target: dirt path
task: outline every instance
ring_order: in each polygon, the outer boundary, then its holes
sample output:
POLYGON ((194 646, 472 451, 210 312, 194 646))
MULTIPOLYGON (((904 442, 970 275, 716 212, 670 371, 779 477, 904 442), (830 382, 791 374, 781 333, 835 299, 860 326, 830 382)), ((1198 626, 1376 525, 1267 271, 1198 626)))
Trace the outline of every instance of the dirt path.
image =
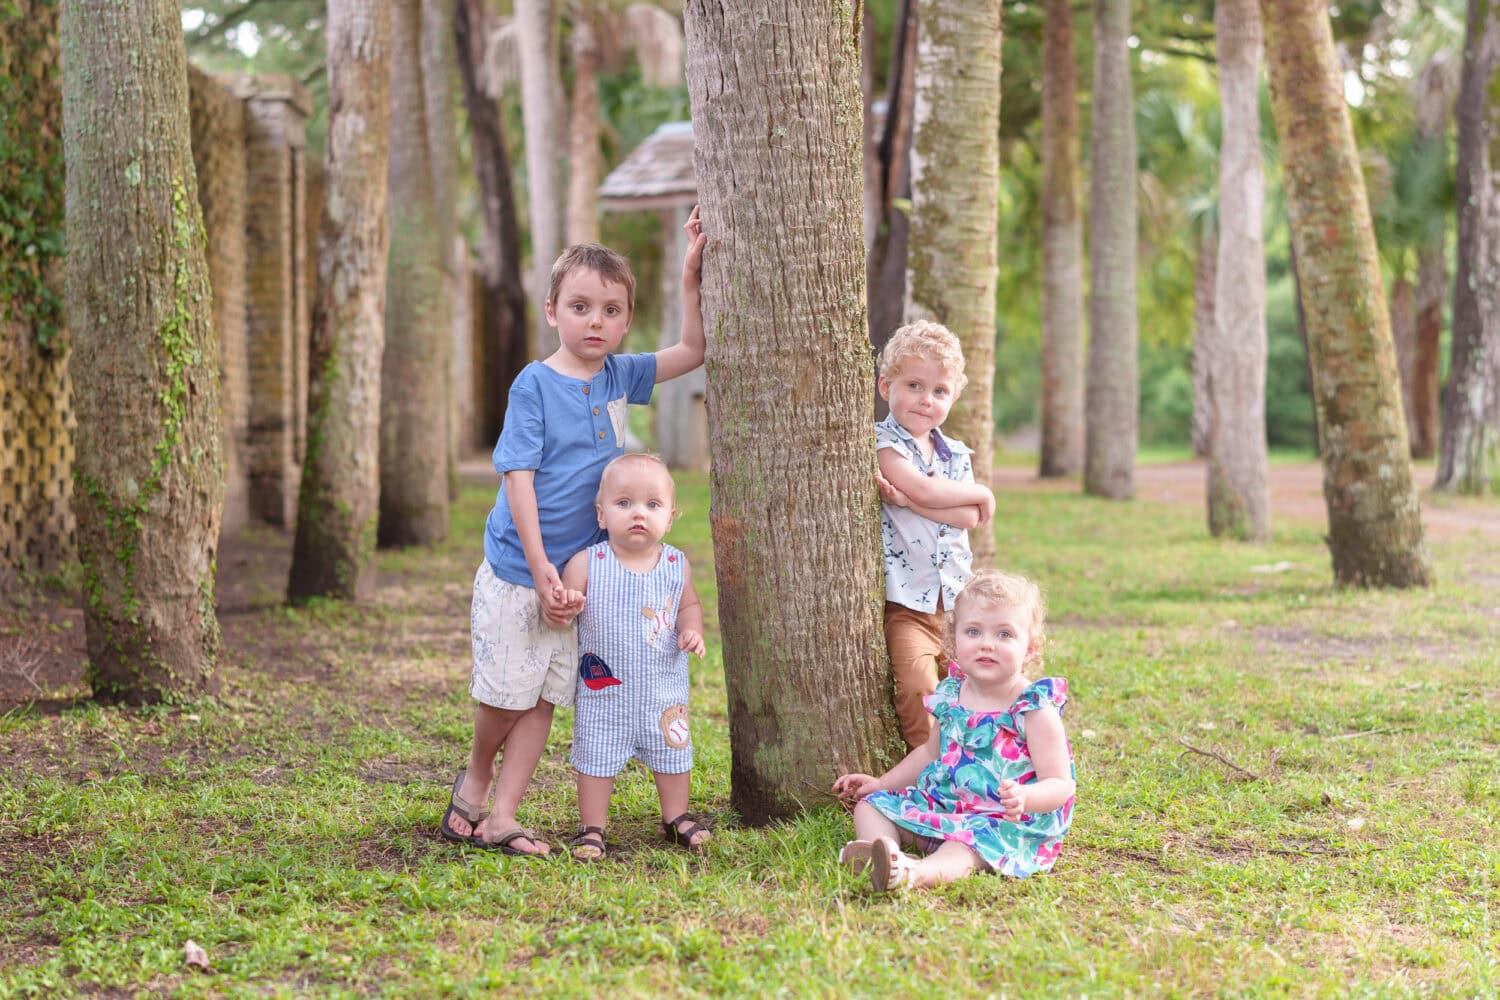
MULTIPOLYGON (((1417 479, 1421 491, 1424 528, 1429 539, 1454 539, 1476 531, 1487 537, 1500 538, 1500 501, 1466 498, 1436 497, 1431 491, 1435 468, 1424 466, 1417 468, 1417 479)), ((1277 520, 1315 522, 1326 527, 1327 513, 1322 490, 1322 467, 1317 463, 1271 466, 1271 505, 1273 524, 1277 520)), ((1202 461, 1140 466, 1136 469, 1136 496, 1140 500, 1192 507, 1201 512, 1205 509, 1206 469, 1202 461)), ((993 478, 996 488, 1070 492, 1078 490, 1078 480, 1041 481, 1030 468, 1008 467, 997 469, 993 478)))

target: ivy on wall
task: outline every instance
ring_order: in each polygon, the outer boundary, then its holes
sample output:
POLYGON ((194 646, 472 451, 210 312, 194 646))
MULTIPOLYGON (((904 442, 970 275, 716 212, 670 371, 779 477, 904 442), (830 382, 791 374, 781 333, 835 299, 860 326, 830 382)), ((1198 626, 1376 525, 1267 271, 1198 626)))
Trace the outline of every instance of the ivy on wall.
POLYGON ((57 0, 0 0, 0 110, 0 214, 0 321, 15 321, 30 328, 44 354, 62 349, 63 311, 59 282, 50 281, 54 264, 64 253, 64 173, 61 136, 61 94, 58 68, 57 0))

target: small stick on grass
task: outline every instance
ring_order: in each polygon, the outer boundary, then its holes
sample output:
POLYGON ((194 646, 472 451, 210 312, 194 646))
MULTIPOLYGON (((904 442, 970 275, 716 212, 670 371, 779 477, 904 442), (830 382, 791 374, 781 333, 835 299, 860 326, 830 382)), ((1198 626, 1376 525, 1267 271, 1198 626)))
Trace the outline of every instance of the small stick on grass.
POLYGON ((1221 754, 1214 751, 1201 749, 1190 744, 1185 740, 1179 737, 1178 742, 1189 751, 1198 754, 1215 759, 1238 772, 1256 780, 1264 780, 1264 775, 1249 770, 1221 754))

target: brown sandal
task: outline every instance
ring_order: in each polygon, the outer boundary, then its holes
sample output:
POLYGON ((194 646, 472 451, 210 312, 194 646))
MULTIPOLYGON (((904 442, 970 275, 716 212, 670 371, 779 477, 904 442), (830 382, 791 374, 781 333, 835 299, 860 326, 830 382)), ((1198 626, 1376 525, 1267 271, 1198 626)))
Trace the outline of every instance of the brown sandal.
POLYGON ((685 812, 674 819, 662 821, 662 827, 666 839, 675 845, 693 852, 702 852, 704 843, 711 837, 711 830, 699 822, 700 818, 690 812, 685 812), (699 833, 707 835, 695 845, 692 838, 699 833), (689 824, 686 829, 680 829, 678 825, 684 822, 689 824))
POLYGON ((592 862, 602 860, 607 856, 604 828, 597 826, 583 826, 569 841, 571 848, 570 852, 575 861, 592 862), (595 854, 579 853, 582 851, 597 851, 595 854))

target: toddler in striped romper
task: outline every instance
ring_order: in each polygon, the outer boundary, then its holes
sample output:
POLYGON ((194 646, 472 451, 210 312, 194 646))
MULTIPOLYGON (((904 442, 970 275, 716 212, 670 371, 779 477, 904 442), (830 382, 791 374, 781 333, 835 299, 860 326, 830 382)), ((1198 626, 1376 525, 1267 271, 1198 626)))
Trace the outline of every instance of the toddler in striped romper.
POLYGON ((710 833, 688 809, 692 755, 688 718, 689 652, 705 655, 702 606, 692 584, 688 562, 681 551, 661 541, 675 517, 675 487, 667 466, 655 455, 631 454, 616 458, 604 468, 595 505, 606 540, 581 551, 566 564, 561 578, 565 588, 585 595, 578 619, 579 668, 571 764, 576 768, 581 828, 571 840, 573 855, 580 860, 598 860, 606 855, 605 830, 615 778, 633 757, 652 771, 661 804, 663 833, 670 842, 691 850, 699 849, 710 833))

